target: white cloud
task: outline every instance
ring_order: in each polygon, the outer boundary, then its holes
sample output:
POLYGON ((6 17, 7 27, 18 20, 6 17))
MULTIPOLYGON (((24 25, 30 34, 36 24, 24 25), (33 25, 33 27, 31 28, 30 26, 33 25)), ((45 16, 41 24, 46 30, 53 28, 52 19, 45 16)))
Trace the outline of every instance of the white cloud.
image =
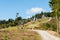
POLYGON ((33 14, 40 13, 42 13, 40 12, 45 10, 41 8, 33 8, 29 9, 25 12, 28 14, 33 14))
POLYGON ((30 18, 32 16, 28 16, 25 18, 30 18))

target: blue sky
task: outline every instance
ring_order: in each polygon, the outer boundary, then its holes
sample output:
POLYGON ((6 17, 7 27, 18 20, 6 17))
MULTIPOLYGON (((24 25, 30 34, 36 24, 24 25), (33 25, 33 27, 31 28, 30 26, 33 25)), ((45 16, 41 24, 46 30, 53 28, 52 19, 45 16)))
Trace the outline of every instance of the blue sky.
POLYGON ((19 13, 19 16, 23 17, 21 18, 26 18, 31 17, 31 16, 36 14, 37 13, 41 12, 42 11, 47 11, 45 12, 50 11, 50 8, 48 4, 49 0, 0 0, 0 20, 5 19, 9 19, 10 18, 15 19, 16 17, 16 13, 19 13))

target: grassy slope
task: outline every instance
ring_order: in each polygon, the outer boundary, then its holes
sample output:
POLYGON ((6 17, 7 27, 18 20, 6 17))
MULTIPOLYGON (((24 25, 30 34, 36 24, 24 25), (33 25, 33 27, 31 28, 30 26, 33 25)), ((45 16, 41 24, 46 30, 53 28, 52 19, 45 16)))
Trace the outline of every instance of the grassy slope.
POLYGON ((12 28, 8 28, 0 30, 0 40, 41 40, 41 37, 35 32, 28 30, 23 30, 19 29, 16 27, 10 27, 12 28))
POLYGON ((27 22, 29 23, 25 24, 26 28, 32 28, 36 27, 40 28, 42 26, 40 25, 44 23, 41 22, 45 22, 50 18, 42 18, 37 21, 33 22, 27 22))
MULTIPOLYGON (((11 28, 5 28, 5 29, 0 31, 0 40, 41 40, 41 37, 35 32, 33 32, 29 30, 21 30, 17 28, 19 27, 13 27, 11 28)), ((29 28, 40 27, 41 24, 44 20, 44 22, 48 20, 48 18, 46 19, 42 19, 44 18, 40 19, 38 20, 40 21, 30 22, 26 24, 25 23, 25 28, 29 28)))
MULTIPOLYGON (((36 21, 33 23, 34 22, 30 22, 24 25, 27 25, 27 28, 32 28, 37 27, 41 29, 43 29, 41 27, 41 23, 46 21, 50 18, 42 19, 44 18, 40 19, 38 20, 40 21, 36 21)), ((53 31, 48 31, 50 34, 60 37, 60 34, 56 34, 58 33, 53 31)))
MULTIPOLYGON (((12 28, 7 28, 0 30, 0 40, 41 40, 41 37, 35 32, 29 31, 31 30, 21 30, 17 28, 19 27, 10 27, 12 28)), ((46 19, 38 19, 41 21, 32 22, 33 23, 30 22, 26 24, 25 23, 25 27, 30 28, 34 28, 35 26, 39 26, 40 24, 40 22, 41 22, 46 19)))

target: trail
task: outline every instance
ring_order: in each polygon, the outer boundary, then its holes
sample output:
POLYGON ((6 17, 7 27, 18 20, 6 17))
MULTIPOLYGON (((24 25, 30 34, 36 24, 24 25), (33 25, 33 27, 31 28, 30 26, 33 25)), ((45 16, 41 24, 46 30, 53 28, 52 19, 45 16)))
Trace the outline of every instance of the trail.
POLYGON ((60 38, 54 36, 50 34, 46 31, 40 30, 32 30, 38 33, 40 36, 41 34, 42 40, 60 40, 60 38))

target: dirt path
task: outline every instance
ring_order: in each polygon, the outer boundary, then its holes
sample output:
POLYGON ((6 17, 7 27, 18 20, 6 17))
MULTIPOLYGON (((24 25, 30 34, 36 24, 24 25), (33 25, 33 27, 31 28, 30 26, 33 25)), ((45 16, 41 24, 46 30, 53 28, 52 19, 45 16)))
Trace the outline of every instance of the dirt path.
POLYGON ((60 40, 60 38, 54 36, 50 34, 46 31, 40 30, 32 30, 35 31, 39 34, 41 35, 42 39, 43 40, 60 40))

